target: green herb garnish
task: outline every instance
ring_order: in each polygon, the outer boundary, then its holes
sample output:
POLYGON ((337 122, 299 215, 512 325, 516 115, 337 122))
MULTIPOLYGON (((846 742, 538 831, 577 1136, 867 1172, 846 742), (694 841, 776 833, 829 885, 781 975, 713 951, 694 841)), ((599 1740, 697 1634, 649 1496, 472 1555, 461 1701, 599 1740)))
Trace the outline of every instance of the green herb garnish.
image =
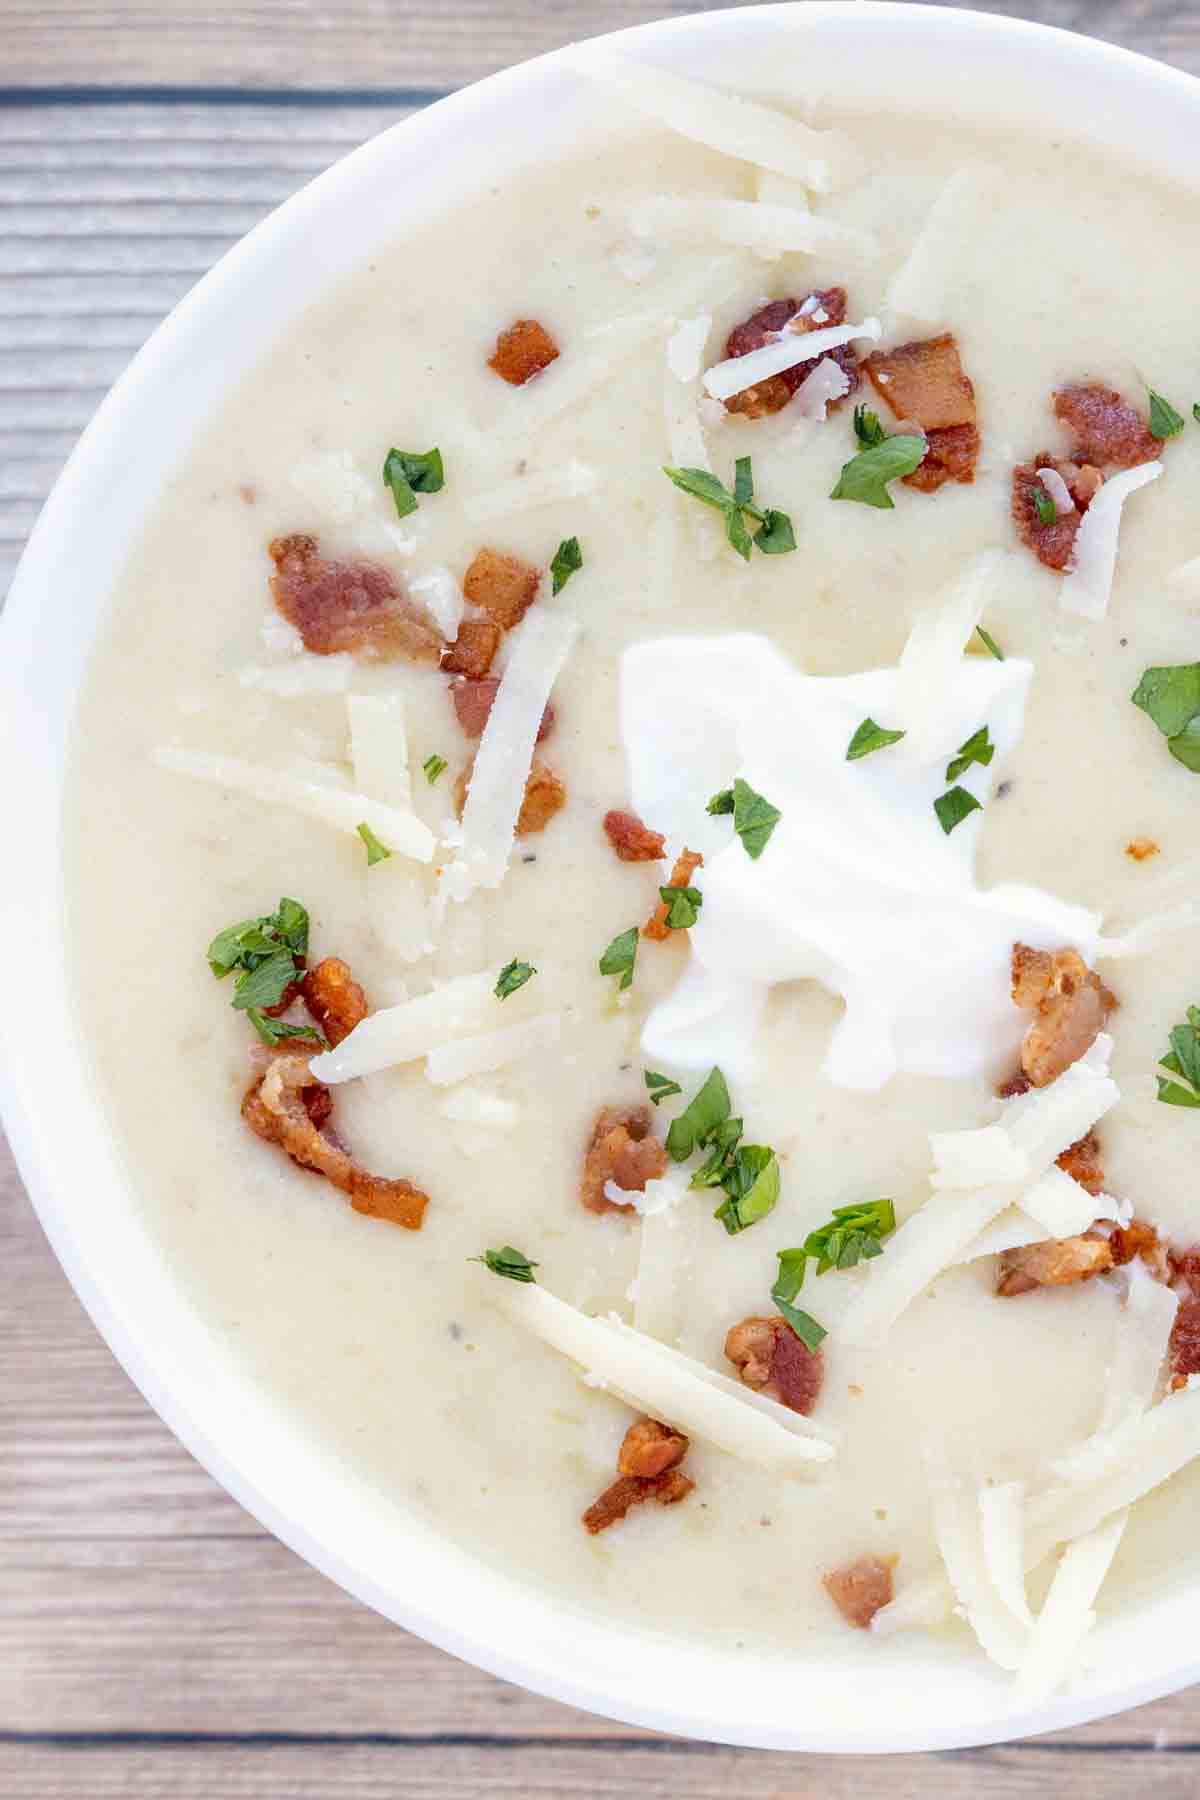
POLYGON ((788 1297, 793 1298, 803 1285, 809 1259, 816 1263, 816 1274, 820 1276, 832 1269, 845 1270, 883 1253, 883 1239, 896 1230, 894 1203, 889 1199, 883 1199, 835 1208, 829 1221, 808 1234, 801 1249, 780 1252, 781 1277, 786 1267, 791 1285, 788 1297))
POLYGON ((659 889, 660 898, 667 908, 665 923, 669 929, 688 929, 696 923, 703 898, 701 891, 693 886, 664 886, 659 889))
POLYGON ((657 1072, 644 1070, 644 1082, 652 1103, 656 1106, 665 1099, 683 1092, 680 1084, 657 1072))
POLYGON ((754 488, 751 457, 737 458, 732 492, 710 471, 694 468, 664 467, 664 473, 682 491, 721 512, 724 517, 728 541, 743 559, 750 560, 753 544, 765 554, 784 554, 797 548, 789 515, 775 509, 760 510, 753 501, 754 488), (760 526, 752 537, 745 522, 746 515, 760 526))
POLYGON ((1188 1006, 1186 1023, 1176 1026, 1170 1033, 1170 1050, 1161 1060, 1161 1066, 1182 1079, 1171 1082, 1159 1075, 1157 1099, 1163 1103, 1200 1109, 1200 1007, 1188 1006))
POLYGON ((616 974, 620 976, 617 990, 622 991, 632 986, 639 939, 639 928, 635 925, 613 939, 599 960, 599 971, 606 975, 616 974))
POLYGON ((846 760, 856 760, 900 741, 905 735, 905 730, 891 730, 881 727, 868 716, 856 729, 850 741, 846 754, 846 760))
POLYGON ((220 979, 238 970, 233 1001, 236 1010, 267 1009, 277 1005, 292 982, 308 948, 309 914, 298 902, 283 897, 275 913, 245 920, 218 933, 207 950, 207 960, 214 976, 220 979))
POLYGON ((973 812, 981 809, 981 802, 967 790, 960 786, 954 786, 933 801, 934 809, 944 833, 948 835, 966 818, 973 812))
POLYGON ((727 1197, 713 1214, 733 1236, 766 1217, 777 1205, 780 1189, 780 1171, 775 1152, 767 1146, 751 1145, 737 1149, 723 1182, 727 1197))
POLYGON ((448 765, 446 759, 437 754, 431 754, 422 765, 423 771, 429 784, 435 784, 448 765))
POLYGON ((779 1312, 800 1339, 811 1352, 816 1352, 828 1332, 809 1314, 792 1304, 803 1283, 807 1257, 804 1249, 789 1249, 778 1252, 779 1274, 770 1292, 779 1312))
POLYGON ((468 1261, 481 1263, 492 1273, 511 1280, 536 1285, 536 1278, 533 1272, 539 1265, 511 1246, 505 1246, 498 1249, 488 1249, 480 1256, 467 1259, 468 1261))
POLYGON ((523 986, 538 972, 535 966, 513 958, 500 972, 494 991, 496 998, 503 1000, 523 986))
POLYGON ((1042 526, 1046 527, 1055 525, 1057 521, 1057 505, 1041 485, 1033 487, 1032 498, 1039 522, 1042 526))
POLYGON ((1191 771, 1200 773, 1200 663, 1147 668, 1132 696, 1133 703, 1146 712, 1167 739, 1168 749, 1175 758, 1191 771))
POLYGON ((391 856, 391 851, 380 841, 366 822, 360 822, 356 827, 356 831, 366 848, 368 867, 372 867, 391 856))
POLYGON ((720 1068, 714 1068, 692 1100, 671 1124, 665 1142, 667 1153, 677 1163, 685 1161, 696 1150, 708 1150, 708 1158, 689 1183, 693 1189, 722 1188, 726 1196, 714 1214, 732 1236, 767 1216, 778 1202, 781 1177, 775 1151, 764 1145, 740 1145, 744 1121, 731 1116, 731 1105, 727 1085, 720 1068))
POLYGON ((1185 422, 1183 418, 1165 398, 1157 393, 1153 389, 1149 389, 1150 421, 1149 428, 1152 436, 1161 440, 1166 440, 1182 432, 1185 422))
POLYGON ((921 436, 899 434, 886 437, 863 450, 844 465, 837 483, 831 495, 832 499, 856 501, 879 509, 893 509, 894 503, 888 489, 888 483, 912 473, 920 464, 927 451, 926 439, 921 436))
POLYGON ((990 742, 989 729, 986 724, 961 745, 956 755, 946 767, 946 782, 954 783, 972 764, 991 765, 995 752, 995 746, 990 742))
POLYGON ((703 1147, 717 1127, 730 1117, 731 1107, 727 1085, 720 1068, 714 1068, 694 1097, 670 1126, 665 1145, 668 1154, 674 1162, 683 1162, 698 1148, 703 1147))
POLYGON ((1193 417, 1196 422, 1200 424, 1200 403, 1194 403, 1192 409, 1193 417))
POLYGON ((566 584, 572 574, 583 568, 583 555, 577 536, 562 540, 550 564, 552 579, 552 593, 557 595, 566 584))
POLYGON ((383 466, 383 482, 392 494, 398 516, 403 518, 418 509, 418 493, 433 494, 444 488, 444 472, 441 452, 436 448, 424 453, 408 452, 392 448, 388 453, 383 466))
POLYGON ((780 811, 739 777, 730 788, 713 795, 706 807, 707 814, 716 816, 733 814, 735 830, 749 856, 756 861, 760 857, 782 815, 780 811))
POLYGON ((263 1042, 274 1049, 282 1040, 301 1039, 315 1042, 323 1048, 328 1048, 327 1041, 321 1032, 310 1026, 289 1023, 284 1019, 271 1018, 257 1008, 249 1008, 247 1012, 247 1018, 263 1042))
POLYGON ((1006 659, 995 639, 979 624, 976 630, 982 642, 993 657, 1001 662, 1006 659))
POLYGON ((861 449, 866 450, 872 449, 886 442, 888 436, 881 423, 877 413, 861 404, 854 408, 853 417, 854 432, 861 449))

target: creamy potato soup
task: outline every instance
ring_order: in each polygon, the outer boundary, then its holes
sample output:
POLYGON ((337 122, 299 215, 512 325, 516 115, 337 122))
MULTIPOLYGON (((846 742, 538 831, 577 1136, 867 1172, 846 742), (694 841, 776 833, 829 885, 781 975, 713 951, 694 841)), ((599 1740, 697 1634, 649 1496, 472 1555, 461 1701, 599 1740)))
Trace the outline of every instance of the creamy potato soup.
POLYGON ((214 1345, 354 1485, 401 1521, 416 1506, 485 1563, 634 1629, 808 1656, 835 1634, 868 1629, 878 1658, 904 1656, 907 1629, 952 1633, 1036 1698, 1086 1670, 1091 1619, 1159 1588, 1190 1547, 1200 1423, 1200 1259, 1195 1187, 1200 1097, 1200 982, 1190 910, 1200 772, 1200 436, 1194 314, 1200 267, 1191 196, 1058 138, 1011 137, 925 119, 755 106, 611 66, 617 125, 606 151, 502 184, 339 281, 234 393, 171 482, 125 574, 82 706, 71 804, 78 1001, 148 1229, 214 1345))

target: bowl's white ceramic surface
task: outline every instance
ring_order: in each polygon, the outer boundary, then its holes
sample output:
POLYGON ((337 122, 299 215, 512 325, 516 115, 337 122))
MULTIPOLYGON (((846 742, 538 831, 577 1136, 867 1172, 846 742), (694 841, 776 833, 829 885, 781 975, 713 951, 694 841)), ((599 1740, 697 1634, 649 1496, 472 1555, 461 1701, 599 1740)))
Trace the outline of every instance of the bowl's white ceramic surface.
MULTIPOLYGON (((6 1124, 43 1224, 82 1301, 133 1379, 190 1450, 261 1521, 331 1578, 393 1619, 462 1657, 568 1703, 681 1734, 763 1747, 865 1752, 962 1746, 1061 1727, 1151 1698, 1200 1678, 1194 1638, 1200 1567, 1152 1605, 1102 1627, 1091 1640, 1088 1685, 1032 1713, 1012 1714, 1006 1684, 976 1656, 949 1652, 917 1635, 887 1648, 848 1632, 840 1655, 799 1669, 729 1643, 663 1645, 588 1619, 479 1565, 415 1519, 398 1535, 252 1391, 213 1371, 203 1324, 183 1307, 136 1215, 73 1016, 64 944, 62 791, 77 695, 110 592, 149 508, 201 424, 292 316, 386 240, 526 162, 603 135, 606 105, 555 55, 491 78, 384 133, 304 190, 236 247, 161 327, 105 402, 61 477, 32 537, 0 626, 0 755, 9 774, 0 927, 6 950, 6 1026, 21 1030, 8 1044, 2 1091, 6 1124)), ((997 17, 903 5, 815 4, 712 13, 639 28, 609 40, 626 53, 720 82, 749 58, 813 73, 820 88, 851 78, 858 94, 927 111, 960 101, 977 118, 998 111, 1063 128, 1166 169, 1188 169, 1200 126, 1200 83, 1102 44, 997 17)))

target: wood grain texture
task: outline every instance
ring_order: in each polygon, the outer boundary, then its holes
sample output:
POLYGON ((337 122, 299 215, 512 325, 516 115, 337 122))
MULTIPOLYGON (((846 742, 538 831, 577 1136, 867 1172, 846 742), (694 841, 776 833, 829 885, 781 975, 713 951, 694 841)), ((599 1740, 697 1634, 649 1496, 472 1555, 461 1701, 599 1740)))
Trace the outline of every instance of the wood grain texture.
MULTIPOLYGON (((95 1333, 55 1263, 0 1140, 0 1795, 26 1800, 470 1800, 482 1795, 638 1800, 851 1800, 1042 1800, 1192 1799, 1200 1790, 1200 1689, 1057 1738, 993 1751, 891 1760, 788 1758, 678 1744, 559 1707, 455 1662, 360 1607, 269 1537, 195 1464, 148 1409, 95 1333)), ((463 1, 435 16, 405 0, 216 0, 0 0, 0 517, 0 591, 55 473, 101 397, 161 317, 239 234, 321 168, 430 94, 568 40, 670 11, 695 10, 693 0, 463 1), (136 99, 133 86, 172 90, 136 99)), ((1154 0, 1035 0, 1010 8, 1127 44, 1200 71, 1200 20, 1186 6, 1154 0)))
MULTIPOLYGON (((213 6, 190 0, 7 0, 2 14, 4 82, 22 86, 72 84, 206 84, 327 90, 454 87, 571 41, 657 17, 719 8, 688 0, 560 0, 553 4, 518 4, 511 0, 464 0, 433 13, 402 0, 272 0, 213 6)), ((1173 0, 984 0, 978 9, 1030 17, 1136 48, 1189 68, 1200 68, 1194 9, 1173 0)))

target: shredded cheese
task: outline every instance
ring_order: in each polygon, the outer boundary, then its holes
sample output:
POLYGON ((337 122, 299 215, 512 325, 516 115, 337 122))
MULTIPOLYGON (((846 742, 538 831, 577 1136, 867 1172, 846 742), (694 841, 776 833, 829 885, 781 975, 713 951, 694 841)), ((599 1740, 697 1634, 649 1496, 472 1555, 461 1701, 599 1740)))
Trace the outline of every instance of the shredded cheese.
POLYGON ((456 1121, 496 1131, 508 1132, 514 1129, 520 1117, 520 1110, 514 1103, 483 1089, 458 1086, 441 1100, 438 1109, 441 1115, 456 1121))
POLYGON ((1021 1205, 1023 1212, 1044 1229, 1044 1236, 1057 1239, 1074 1236, 1086 1231, 1098 1216, 1098 1200, 1063 1170, 1053 1165, 1023 1195, 1021 1205))
POLYGON ((429 570, 425 575, 409 581, 409 592, 426 607, 446 642, 453 642, 457 636, 465 608, 465 601, 460 585, 448 568, 439 565, 429 570))
POLYGON ((1015 1693, 1018 1704, 1031 1705, 1045 1700, 1062 1683, 1095 1619, 1094 1604, 1117 1551, 1129 1514, 1123 1510, 1068 1546, 1060 1560, 1017 1673, 1015 1693))
POLYGON ((789 403, 789 413, 821 424, 826 420, 828 406, 842 397, 849 391, 850 384, 849 375, 831 358, 823 358, 805 378, 789 403))
POLYGON ((977 241, 979 220, 987 216, 988 208, 1002 181, 1002 171, 991 165, 965 165, 950 176, 930 208, 908 257, 892 278, 887 291, 887 305, 892 312, 929 325, 944 320, 948 294, 953 290, 956 275, 977 241))
POLYGON ((708 338, 712 325, 712 315, 705 313, 678 322, 667 342, 666 358, 669 371, 679 382, 691 384, 698 379, 708 338))
POLYGON ((165 769, 245 795, 264 804, 286 806, 330 827, 352 834, 364 819, 393 853, 427 864, 432 859, 435 841, 429 829, 410 812, 370 800, 366 795, 212 752, 186 750, 176 746, 161 746, 152 753, 154 761, 165 769))
POLYGON ((514 1321, 581 1366, 593 1383, 599 1381, 635 1406, 693 1436, 707 1440, 727 1452, 784 1473, 804 1473, 834 1457, 833 1443, 813 1430, 807 1420, 735 1383, 614 1318, 592 1318, 554 1296, 539 1285, 496 1281, 491 1291, 493 1300, 514 1321))
POLYGON ((1110 601, 1115 571, 1122 510, 1128 496, 1159 477, 1163 469, 1161 462, 1155 461, 1121 471, 1109 478, 1098 491, 1083 515, 1075 539, 1072 559, 1060 587, 1060 607, 1065 612, 1091 620, 1099 620, 1105 616, 1110 601))
POLYGON ((1104 1405, 1098 1429, 1082 1442, 1050 1460, 1049 1469, 1059 1480, 1078 1483, 1097 1480, 1118 1467, 1128 1453, 1129 1430, 1154 1402, 1160 1382, 1178 1306, 1178 1296, 1151 1276, 1138 1259, 1128 1267, 1129 1287, 1125 1303, 1119 1315, 1112 1357, 1105 1384, 1104 1405))
POLYGON ((951 1469, 943 1450, 928 1446, 925 1456, 936 1539, 950 1582, 962 1610, 986 1654, 1003 1668, 1014 1670, 1022 1664, 1028 1633, 1000 1596, 990 1574, 983 1544, 982 1516, 979 1505, 973 1503, 964 1483, 951 1469))
MULTIPOLYGON (((497 1019, 494 971, 457 977, 426 994, 370 1014, 335 1047, 311 1060, 315 1079, 333 1085, 423 1057, 442 1044, 476 1033, 497 1019)), ((505 1005, 519 1003, 519 990, 505 1005)))
POLYGON ((412 797, 406 724, 403 700, 399 693, 380 696, 354 695, 347 702, 352 764, 355 780, 362 792, 370 798, 398 808, 410 809, 412 797))
POLYGON ((1026 1592, 1024 1554, 1024 1484, 1018 1480, 979 1488, 978 1499, 982 1550, 985 1569, 995 1591, 1018 1625, 1028 1629, 1034 1623, 1026 1592))
POLYGON ((543 1013, 527 1020, 480 1035, 441 1045, 426 1057, 425 1072, 428 1080, 435 1085, 449 1085, 482 1073, 489 1073, 536 1053, 555 1051, 561 1043, 562 1016, 558 1013, 543 1013))
POLYGON ((491 487, 461 502, 463 513, 475 523, 488 523, 506 519, 518 513, 565 500, 591 496, 598 490, 599 478, 595 467, 573 457, 559 466, 547 471, 530 473, 491 487))
POLYGON ((813 331, 793 331, 786 324, 775 340, 742 356, 729 358, 709 368, 703 378, 705 390, 715 399, 726 400, 754 385, 795 366, 823 356, 829 351, 857 340, 878 340, 882 333, 878 319, 868 318, 861 323, 826 327, 813 331))
POLYGON ((877 250, 876 240, 868 233, 817 214, 782 205, 720 197, 655 194, 640 199, 630 211, 629 222, 635 234, 656 244, 670 245, 712 242, 745 249, 770 261, 789 253, 814 253, 833 248, 869 256, 877 250))
POLYGON ((1012 563, 1008 554, 995 548, 976 554, 938 602, 919 615, 912 625, 898 664, 899 676, 895 702, 896 725, 907 732, 905 753, 922 757, 939 753, 945 747, 936 736, 944 710, 940 698, 957 683, 965 647, 1012 563))
POLYGON ((932 1185, 934 1189, 971 1187, 1004 1182, 1019 1182, 1029 1175, 1028 1159, 1012 1142, 1002 1125, 997 1124, 981 1128, 930 1134, 930 1145, 933 1155, 932 1185))

